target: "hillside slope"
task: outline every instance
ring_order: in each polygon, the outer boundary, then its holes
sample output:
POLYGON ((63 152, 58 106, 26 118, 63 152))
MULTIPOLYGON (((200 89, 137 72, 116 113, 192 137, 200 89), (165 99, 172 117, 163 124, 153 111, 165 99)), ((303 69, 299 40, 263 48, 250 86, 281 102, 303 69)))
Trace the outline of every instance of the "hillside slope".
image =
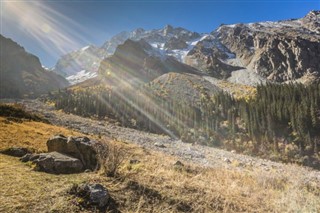
POLYGON ((25 101, 27 109, 34 110, 47 117, 54 125, 45 124, 33 121, 13 122, 4 117, 0 117, 0 125, 3 130, 0 134, 1 149, 13 146, 30 146, 37 150, 43 150, 46 139, 59 132, 68 135, 80 135, 85 132, 91 138, 95 138, 119 147, 124 158, 119 170, 119 176, 115 178, 105 176, 102 171, 70 175, 55 175, 37 172, 30 169, 30 165, 21 163, 18 159, 0 154, 0 180, 3 185, 0 190, 0 211, 7 212, 29 212, 33 211, 42 212, 52 211, 63 212, 99 212, 92 209, 87 209, 80 206, 81 200, 67 193, 73 185, 84 182, 99 183, 107 188, 113 200, 112 212, 157 212, 161 211, 168 212, 310 212, 316 212, 320 210, 319 188, 320 180, 319 172, 292 165, 286 165, 249 157, 208 147, 187 144, 171 140, 166 137, 115 126, 106 121, 102 122, 49 110, 50 107, 34 101, 29 103, 25 101), (7 143, 15 130, 22 130, 14 135, 24 140, 15 140, 15 143, 7 143), (27 144, 27 141, 33 141, 38 138, 38 143, 27 144), (153 144, 158 137, 161 146, 153 144), (174 165, 178 160, 183 161, 182 165, 174 165), (134 164, 129 162, 136 159, 134 164), (102 133, 98 137, 97 132, 102 133), (62 125, 57 128, 56 124, 62 125), (71 129, 78 129, 79 132, 71 129))
POLYGON ((60 88, 66 87, 68 84, 67 80, 60 76, 52 72, 45 70, 41 65, 39 59, 35 56, 25 51, 23 47, 20 46, 15 42, 10 39, 4 37, 0 35, 1 48, 0 55, 1 64, 0 67, 0 98, 12 98, 31 97, 35 97, 50 91, 56 90, 60 88))

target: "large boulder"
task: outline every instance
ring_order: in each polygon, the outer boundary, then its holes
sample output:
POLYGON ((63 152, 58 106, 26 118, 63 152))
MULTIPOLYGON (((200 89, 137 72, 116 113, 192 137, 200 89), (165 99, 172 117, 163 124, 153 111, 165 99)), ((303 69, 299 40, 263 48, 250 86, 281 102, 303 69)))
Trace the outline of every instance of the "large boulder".
POLYGON ((58 135, 51 138, 47 141, 48 152, 57 152, 65 154, 73 157, 79 159, 82 163, 85 169, 95 170, 99 168, 99 163, 97 155, 97 151, 96 151, 98 146, 101 146, 101 143, 95 141, 91 141, 89 138, 85 137, 68 137, 68 138, 62 135, 58 135))
POLYGON ((49 153, 43 153, 36 155, 35 154, 32 158, 32 162, 36 164, 35 170, 49 173, 58 174, 65 174, 78 173, 83 171, 84 169, 82 162, 79 159, 75 158, 56 152, 51 152, 49 153))

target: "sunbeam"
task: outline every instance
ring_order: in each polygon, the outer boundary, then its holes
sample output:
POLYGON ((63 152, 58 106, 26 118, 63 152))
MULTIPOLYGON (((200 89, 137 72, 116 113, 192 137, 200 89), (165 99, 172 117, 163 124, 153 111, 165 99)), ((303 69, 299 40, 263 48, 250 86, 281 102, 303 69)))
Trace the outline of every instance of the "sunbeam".
POLYGON ((1 19, 10 26, 17 25, 20 30, 25 32, 27 36, 28 36, 40 44, 43 49, 52 56, 65 54, 79 48, 85 43, 91 43, 85 38, 89 38, 84 28, 80 24, 61 13, 51 8, 43 1, 2 1, 3 12, 1 15, 1 19))

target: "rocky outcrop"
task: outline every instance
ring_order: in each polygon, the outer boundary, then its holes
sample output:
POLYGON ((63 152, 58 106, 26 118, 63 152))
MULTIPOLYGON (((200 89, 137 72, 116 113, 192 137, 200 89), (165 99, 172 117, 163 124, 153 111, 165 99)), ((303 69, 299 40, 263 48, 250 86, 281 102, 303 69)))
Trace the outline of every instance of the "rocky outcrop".
POLYGON ((20 98, 27 97, 31 98, 36 97, 42 94, 68 86, 68 82, 62 77, 52 72, 45 70, 40 63, 39 58, 25 51, 25 49, 10 39, 4 37, 0 35, 1 48, 0 55, 0 76, 1 74, 0 83, 0 98, 20 98))
POLYGON ((194 48, 190 50, 185 58, 185 63, 196 68, 205 73, 209 75, 217 78, 221 78, 225 79, 230 76, 232 71, 241 69, 241 67, 237 66, 230 65, 226 63, 223 60, 234 57, 234 55, 226 48, 215 38, 212 36, 207 36, 209 37, 198 42, 194 48))
POLYGON ((85 137, 65 137, 62 135, 58 135, 51 138, 47 141, 48 152, 57 152, 68 155, 74 158, 79 159, 82 164, 84 169, 89 169, 93 171, 99 168, 99 163, 97 153, 97 147, 102 144, 99 144, 99 143, 95 141, 91 141, 89 138, 85 137))
POLYGON ((106 147, 99 142, 93 141, 86 137, 66 137, 62 135, 57 135, 47 140, 48 153, 34 154, 27 153, 19 159, 23 162, 27 162, 30 161, 35 164, 35 170, 49 173, 58 174, 63 174, 78 173, 87 170, 93 171, 100 168, 100 164, 98 154, 99 151, 103 151, 106 147))
POLYGON ((301 19, 302 25, 310 31, 316 33, 316 34, 320 34, 320 11, 310 11, 305 17, 301 19))

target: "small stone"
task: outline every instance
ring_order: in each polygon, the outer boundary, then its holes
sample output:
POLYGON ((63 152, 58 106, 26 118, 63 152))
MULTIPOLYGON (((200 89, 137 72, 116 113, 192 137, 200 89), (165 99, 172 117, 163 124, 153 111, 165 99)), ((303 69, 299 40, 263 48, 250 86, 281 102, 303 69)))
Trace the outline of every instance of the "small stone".
POLYGON ((236 150, 231 150, 231 153, 236 153, 236 150))
POLYGON ((83 198, 84 200, 83 204, 87 207, 94 206, 101 208, 105 207, 107 205, 110 198, 109 192, 100 184, 90 184, 86 183, 78 186, 74 186, 72 190, 71 188, 71 193, 73 193, 77 196, 83 198))
POLYGON ((139 164, 140 162, 140 161, 136 159, 132 159, 128 162, 131 164, 139 164))
POLYGON ((183 166, 185 165, 180 161, 176 161, 174 164, 174 166, 184 167, 183 166))
POLYGON ((2 151, 0 151, 0 153, 16 157, 22 157, 27 154, 32 152, 26 148, 18 147, 11 147, 13 148, 9 148, 2 151))
POLYGON ((228 163, 229 165, 231 162, 231 160, 227 158, 224 158, 224 162, 228 163))
POLYGON ((162 144, 158 143, 155 143, 154 146, 161 148, 166 148, 166 146, 162 144))

